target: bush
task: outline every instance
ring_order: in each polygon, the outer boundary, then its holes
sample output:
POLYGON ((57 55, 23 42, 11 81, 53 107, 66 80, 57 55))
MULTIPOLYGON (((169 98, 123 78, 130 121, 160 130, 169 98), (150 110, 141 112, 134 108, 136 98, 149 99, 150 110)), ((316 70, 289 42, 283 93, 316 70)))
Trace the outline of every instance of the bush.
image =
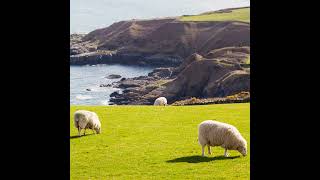
POLYGON ((217 104, 236 103, 241 103, 250 102, 250 92, 242 92, 224 97, 219 97, 211 98, 199 99, 195 97, 193 97, 189 99, 182 100, 174 102, 172 105, 178 106, 185 105, 200 105, 213 104, 217 104))

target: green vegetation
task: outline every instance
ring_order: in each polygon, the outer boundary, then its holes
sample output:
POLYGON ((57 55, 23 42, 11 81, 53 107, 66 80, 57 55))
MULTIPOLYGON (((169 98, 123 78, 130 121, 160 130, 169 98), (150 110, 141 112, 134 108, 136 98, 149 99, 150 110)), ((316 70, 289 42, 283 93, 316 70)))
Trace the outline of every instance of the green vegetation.
POLYGON ((248 143, 248 147, 250 147, 250 125, 250 103, 244 103, 242 104, 226 104, 195 106, 169 106, 165 107, 155 106, 71 106, 70 123, 71 165, 71 179, 173 179, 249 179, 250 170, 250 148, 248 150, 248 156, 244 157, 237 151, 230 151, 230 158, 223 158, 224 150, 220 147, 213 147, 213 154, 206 157, 201 157, 201 148, 197 141, 197 125, 204 120, 213 119, 231 124, 237 127, 248 143), (97 135, 93 135, 91 130, 87 130, 87 135, 77 138, 77 130, 73 124, 73 113, 79 109, 84 109, 94 111, 99 115, 102 126, 102 134, 97 135))
POLYGON ((179 19, 182 21, 237 21, 250 22, 250 8, 242 8, 238 9, 232 10, 232 12, 216 13, 212 12, 212 13, 196 15, 187 16, 183 16, 179 19))
POLYGON ((153 83, 146 86, 145 88, 151 90, 158 88, 167 83, 173 80, 166 80, 162 79, 160 80, 159 80, 153 83))
POLYGON ((248 56, 248 58, 246 62, 246 64, 249 64, 250 66, 250 56, 248 56))

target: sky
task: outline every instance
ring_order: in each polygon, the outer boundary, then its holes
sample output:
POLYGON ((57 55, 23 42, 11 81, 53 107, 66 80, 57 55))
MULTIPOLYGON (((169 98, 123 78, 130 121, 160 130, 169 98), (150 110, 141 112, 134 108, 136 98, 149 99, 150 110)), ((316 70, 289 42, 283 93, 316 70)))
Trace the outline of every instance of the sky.
POLYGON ((70 0, 70 33, 87 33, 99 28, 107 27, 113 23, 124 20, 137 19, 144 19, 186 15, 199 14, 204 12, 228 8, 250 6, 250 0, 70 0))

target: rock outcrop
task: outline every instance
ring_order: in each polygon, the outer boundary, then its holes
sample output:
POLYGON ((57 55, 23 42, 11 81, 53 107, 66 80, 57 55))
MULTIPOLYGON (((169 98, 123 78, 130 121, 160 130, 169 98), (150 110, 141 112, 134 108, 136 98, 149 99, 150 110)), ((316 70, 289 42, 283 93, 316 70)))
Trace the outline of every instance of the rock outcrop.
POLYGON ((106 76, 106 78, 111 79, 117 79, 121 78, 121 75, 113 74, 109 74, 111 75, 106 76))
MULTIPOLYGON (((250 91, 250 69, 244 68, 240 65, 250 54, 250 49, 247 47, 242 47, 244 53, 239 56, 239 47, 228 47, 229 52, 227 57, 224 53, 216 53, 213 57, 211 52, 205 56, 201 56, 197 54, 193 54, 184 61, 179 67, 173 68, 157 68, 147 76, 143 76, 135 78, 130 78, 116 83, 116 87, 124 89, 123 94, 112 97, 110 101, 116 104, 152 104, 156 98, 162 96, 166 97, 169 103, 194 97, 199 98, 223 97, 245 91, 250 91), (179 73, 176 75, 172 72, 179 73)), ((217 52, 221 52, 226 50, 221 48, 221 51, 214 51, 217 52)))

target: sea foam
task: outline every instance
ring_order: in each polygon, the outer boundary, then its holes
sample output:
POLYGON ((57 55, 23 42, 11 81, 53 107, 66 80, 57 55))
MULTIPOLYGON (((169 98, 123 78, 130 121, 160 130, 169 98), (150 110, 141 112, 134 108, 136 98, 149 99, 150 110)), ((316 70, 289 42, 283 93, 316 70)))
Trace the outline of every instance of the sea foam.
POLYGON ((78 95, 77 94, 76 99, 81 100, 92 99, 92 96, 84 95, 78 95))

